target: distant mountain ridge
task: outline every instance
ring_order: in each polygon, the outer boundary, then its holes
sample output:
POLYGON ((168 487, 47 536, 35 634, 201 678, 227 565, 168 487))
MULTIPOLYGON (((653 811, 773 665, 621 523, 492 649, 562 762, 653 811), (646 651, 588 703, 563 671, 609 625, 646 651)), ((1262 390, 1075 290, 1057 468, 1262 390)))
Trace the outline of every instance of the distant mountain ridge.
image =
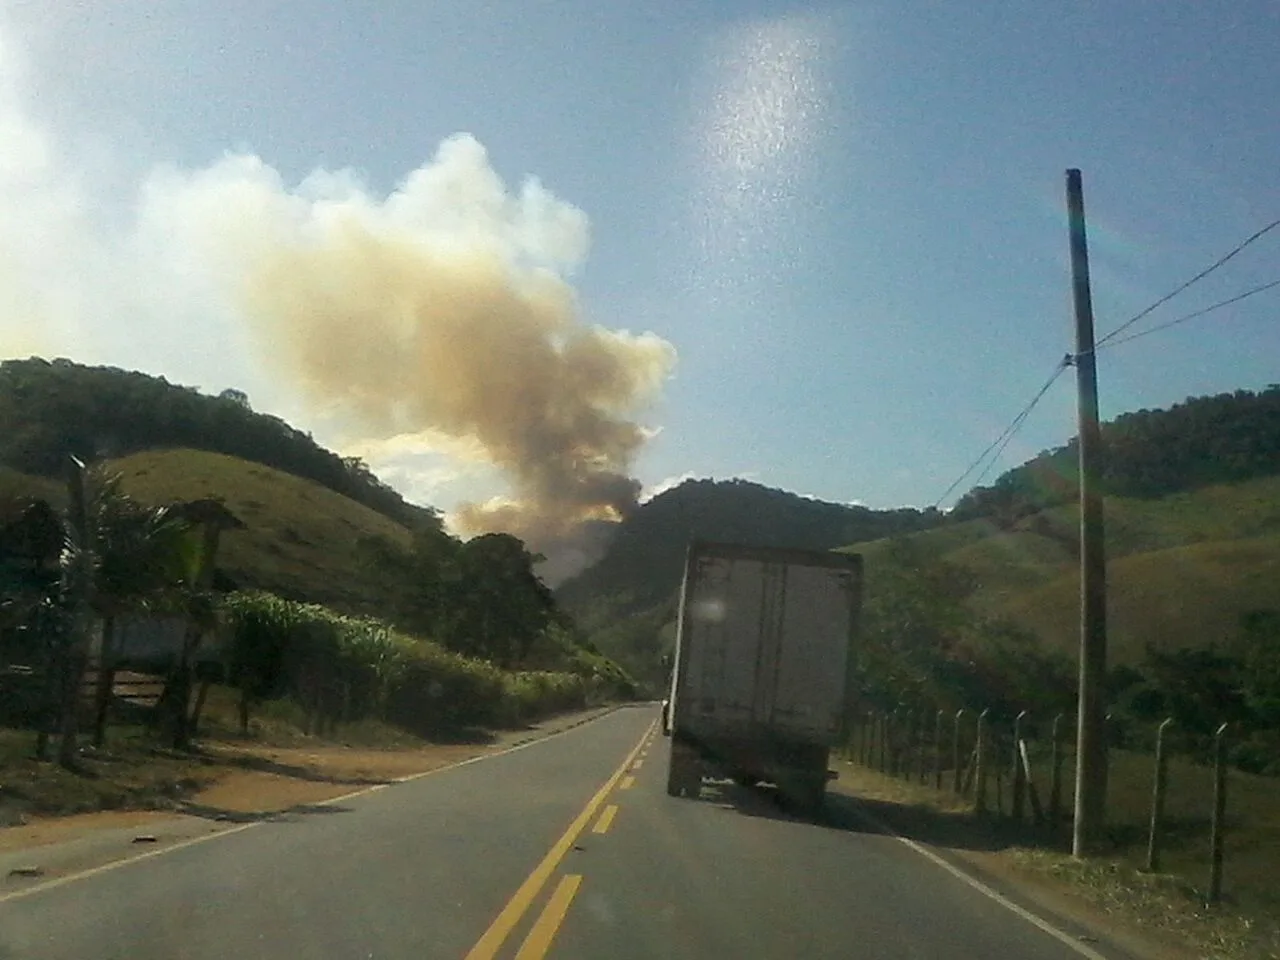
MULTIPOLYGON (((1003 474, 991 485, 969 491, 951 512, 905 509, 880 511, 821 502, 744 481, 689 481, 654 498, 621 522, 602 560, 559 587, 557 597, 587 628, 601 649, 626 661, 637 673, 653 675, 661 651, 671 642, 675 595, 687 542, 695 537, 823 549, 867 549, 872 565, 883 540, 912 535, 940 555, 949 551, 953 540, 992 537, 978 565, 988 577, 984 597, 1000 594, 1014 608, 1019 591, 1045 582, 1076 549, 1075 527, 1060 516, 1077 497, 1075 474, 1077 450, 1074 439, 1003 474)), ((1265 479, 1280 476, 1280 384, 1258 392, 1244 391, 1189 399, 1166 410, 1143 410, 1123 415, 1102 426, 1106 459, 1104 487, 1109 498, 1126 498, 1115 534, 1124 535, 1124 523, 1144 501, 1171 526, 1184 509, 1225 523, 1213 506, 1215 485, 1255 483, 1265 502, 1273 488, 1265 479)), ((1180 530, 1167 538, 1169 548, 1213 538, 1180 530)))
POLYGON ((944 519, 937 511, 908 508, 881 511, 809 498, 741 479, 721 480, 688 480, 641 505, 619 525, 604 557, 595 565, 561 585, 556 594, 570 611, 603 594, 629 593, 631 606, 643 606, 661 599, 679 584, 686 544, 693 538, 826 550, 857 541, 928 529, 944 519))

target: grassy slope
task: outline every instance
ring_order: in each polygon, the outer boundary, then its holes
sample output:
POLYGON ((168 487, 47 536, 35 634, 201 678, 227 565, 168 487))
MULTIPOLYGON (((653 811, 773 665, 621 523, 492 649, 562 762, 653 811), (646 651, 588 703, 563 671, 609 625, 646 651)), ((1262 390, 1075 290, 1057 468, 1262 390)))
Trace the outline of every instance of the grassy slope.
MULTIPOLYGON (((220 567, 243 585, 261 587, 288 597, 301 598, 348 610, 372 612, 370 596, 378 595, 367 575, 359 567, 352 548, 359 538, 376 535, 397 543, 408 543, 408 530, 375 511, 315 483, 257 464, 217 453, 179 449, 144 452, 110 462, 108 467, 122 474, 125 491, 145 502, 156 504, 219 496, 248 529, 226 533, 220 545, 220 567)), ((62 501, 57 481, 25 476, 0 467, 0 495, 28 493, 62 501)))
POLYGON ((29 497, 43 498, 55 502, 59 502, 63 491, 57 482, 48 478, 35 477, 22 473, 0 464, 0 501, 29 497))
MULTIPOLYGON (((1256 607, 1280 607, 1280 476, 1234 485, 1220 485, 1156 500, 1108 499, 1106 509, 1109 567, 1109 605, 1112 660, 1118 663, 1140 659, 1146 642, 1165 647, 1196 646, 1228 639, 1235 631, 1240 613, 1256 607)), ((1074 652, 1077 641, 1078 575, 1073 543, 1079 515, 1073 506, 1043 513, 1038 526, 1005 532, 980 519, 916 534, 910 538, 931 552, 970 571, 980 585, 973 603, 985 613, 1008 616, 1035 631, 1046 644, 1074 652)), ((884 540, 850 546, 873 565, 884 540)))
POLYGON ((160 503, 221 495, 228 509, 247 525, 247 530, 228 532, 220 547, 220 566, 235 579, 282 594, 348 609, 363 607, 374 586, 355 560, 354 543, 363 536, 379 536, 398 543, 407 543, 409 533, 397 523, 366 507, 312 482, 263 466, 220 454, 191 450, 168 450, 136 454, 111 463, 111 468, 121 472, 125 491, 145 502, 160 503))

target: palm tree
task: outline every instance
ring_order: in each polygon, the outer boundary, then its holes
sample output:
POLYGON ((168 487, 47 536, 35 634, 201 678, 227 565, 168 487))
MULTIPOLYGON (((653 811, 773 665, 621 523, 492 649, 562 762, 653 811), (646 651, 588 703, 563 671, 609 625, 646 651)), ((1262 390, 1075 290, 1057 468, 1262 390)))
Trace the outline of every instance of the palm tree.
POLYGON ((122 493, 120 479, 95 470, 87 475, 83 464, 72 456, 68 465, 68 506, 62 562, 62 595, 70 614, 70 630, 63 657, 59 762, 68 768, 74 765, 77 749, 80 688, 88 662, 95 620, 102 619, 103 635, 95 695, 95 745, 103 745, 114 676, 114 621, 119 614, 148 607, 180 582, 185 543, 190 539, 188 522, 170 508, 148 508, 122 493))
POLYGON ((115 625, 119 615, 152 609, 182 582, 192 537, 191 526, 178 510, 168 507, 148 507, 134 501, 120 490, 120 476, 97 476, 89 503, 89 519, 98 562, 95 573, 93 608, 102 621, 102 639, 94 701, 94 746, 103 746, 116 670, 117 641, 115 625))
POLYGON ((72 455, 67 464, 68 507, 61 561, 61 593, 69 612, 69 633, 62 651, 59 763, 69 769, 74 768, 77 754, 78 712, 80 686, 88 659, 93 621, 92 609, 96 562, 89 522, 84 480, 84 464, 72 455))

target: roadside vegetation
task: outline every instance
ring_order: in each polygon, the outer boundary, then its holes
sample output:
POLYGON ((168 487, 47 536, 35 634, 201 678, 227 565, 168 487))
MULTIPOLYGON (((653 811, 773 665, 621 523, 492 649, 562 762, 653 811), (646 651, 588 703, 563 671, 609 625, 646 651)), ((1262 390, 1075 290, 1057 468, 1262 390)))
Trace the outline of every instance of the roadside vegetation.
POLYGON ((342 461, 278 421, 252 413, 242 395, 207 396, 139 375, 54 361, 0 363, 0 410, 10 410, 15 427, 0 439, 0 754, 0 804, 45 810, 141 804, 206 778, 208 737, 263 741, 289 728, 302 738, 406 744, 485 739, 487 730, 520 727, 552 714, 634 696, 632 678, 588 642, 534 572, 538 559, 517 538, 495 533, 464 542, 448 534, 435 511, 406 505, 353 462, 342 461), (247 448, 258 464, 207 449, 145 449, 169 441, 247 448), (137 647, 138 629, 160 643, 137 647), (266 464, 273 461, 299 471, 289 475, 266 464))

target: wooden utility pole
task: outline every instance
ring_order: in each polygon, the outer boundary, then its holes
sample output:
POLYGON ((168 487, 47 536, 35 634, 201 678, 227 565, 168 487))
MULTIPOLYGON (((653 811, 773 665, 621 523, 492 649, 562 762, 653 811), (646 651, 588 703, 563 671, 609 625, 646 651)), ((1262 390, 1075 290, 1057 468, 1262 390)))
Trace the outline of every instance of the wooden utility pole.
POLYGON ((1081 615, 1076 783, 1073 834, 1073 856, 1082 857, 1096 851, 1104 828, 1108 765, 1105 722, 1107 657, 1105 557, 1102 498, 1099 490, 1101 443, 1098 409, 1094 333, 1081 172, 1076 168, 1066 171, 1066 184, 1076 341, 1075 365, 1078 385, 1081 615))

